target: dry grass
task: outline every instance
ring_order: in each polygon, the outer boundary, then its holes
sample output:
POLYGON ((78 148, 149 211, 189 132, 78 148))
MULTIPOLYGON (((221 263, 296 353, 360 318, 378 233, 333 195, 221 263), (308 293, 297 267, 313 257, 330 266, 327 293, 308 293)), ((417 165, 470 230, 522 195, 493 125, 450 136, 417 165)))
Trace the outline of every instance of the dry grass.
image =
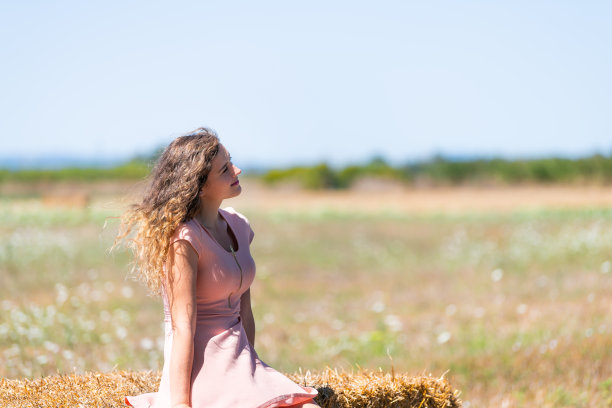
POLYGON ((299 189, 267 188, 261 185, 257 180, 241 179, 244 193, 223 203, 245 211, 279 211, 296 212, 324 210, 328 211, 377 213, 389 211, 397 213, 422 214, 440 213, 447 214, 460 214, 480 212, 511 213, 517 210, 603 208, 612 206, 612 187, 606 186, 525 185, 519 186, 468 186, 425 188, 405 187, 341 190, 308 191, 299 189))
MULTIPOLYGON (((377 408, 381 407, 450 408, 462 406, 457 393, 444 378, 424 377, 412 377, 407 375, 365 371, 354 374, 341 373, 329 370, 321 373, 291 374, 290 378, 298 383, 316 388, 320 392, 316 400, 323 408, 360 407, 377 408)), ((50 376, 34 380, 24 379, 14 380, 0 379, 0 404, 5 407, 124 407, 123 397, 157 390, 160 379, 160 372, 141 372, 117 371, 110 373, 93 373, 50 376)))

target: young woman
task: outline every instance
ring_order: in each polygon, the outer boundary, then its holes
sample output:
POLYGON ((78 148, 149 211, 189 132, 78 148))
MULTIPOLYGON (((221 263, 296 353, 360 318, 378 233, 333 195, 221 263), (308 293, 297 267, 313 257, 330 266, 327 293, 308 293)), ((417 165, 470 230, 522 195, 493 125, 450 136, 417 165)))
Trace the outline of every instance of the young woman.
POLYGON ((158 392, 126 397, 126 403, 133 407, 212 408, 317 407, 313 399, 318 393, 312 388, 299 386, 260 360, 254 348, 255 327, 250 298, 250 287, 255 275, 255 264, 249 250, 254 234, 246 217, 230 207, 220 209, 221 201, 241 194, 238 176, 242 171, 231 162, 231 157, 214 132, 206 128, 200 128, 190 134, 176 138, 165 150, 156 164, 141 202, 135 205, 124 214, 117 242, 129 237, 127 241, 134 251, 137 271, 146 284, 163 298, 165 321, 164 365, 158 392))

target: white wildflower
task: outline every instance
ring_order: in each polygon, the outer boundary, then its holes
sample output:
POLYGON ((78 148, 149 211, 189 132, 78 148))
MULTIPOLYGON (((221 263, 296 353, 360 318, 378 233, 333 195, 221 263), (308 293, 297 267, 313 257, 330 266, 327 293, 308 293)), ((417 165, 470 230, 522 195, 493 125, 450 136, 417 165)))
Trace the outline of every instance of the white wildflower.
POLYGON ((142 348, 146 350, 149 350, 153 348, 154 344, 153 340, 147 337, 144 337, 140 342, 141 349, 142 348))
POLYGON ((374 302, 371 308, 371 310, 377 313, 381 313, 385 308, 385 303, 379 300, 374 302))
POLYGON ((439 344, 443 344, 447 342, 451 339, 451 333, 447 331, 442 331, 437 337, 437 341, 439 344))
POLYGON ((43 344, 44 348, 53 353, 55 353, 59 352, 60 348, 59 345, 49 341, 45 341, 43 344))
POLYGON ((134 293, 133 289, 129 286, 128 287, 127 285, 122 287, 121 292, 122 296, 126 298, 132 298, 132 297, 134 293))
POLYGON ((385 317, 384 322, 387 327, 392 331, 397 332, 402 330, 403 329, 403 325, 401 321, 396 315, 390 314, 386 316, 385 317))
POLYGON ((116 329, 115 333, 118 339, 124 339, 126 338, 128 333, 126 328, 122 326, 118 326, 116 329))
POLYGON ((491 280, 495 282, 499 282, 503 277, 504 273, 502 269, 498 268, 495 268, 491 273, 491 280))

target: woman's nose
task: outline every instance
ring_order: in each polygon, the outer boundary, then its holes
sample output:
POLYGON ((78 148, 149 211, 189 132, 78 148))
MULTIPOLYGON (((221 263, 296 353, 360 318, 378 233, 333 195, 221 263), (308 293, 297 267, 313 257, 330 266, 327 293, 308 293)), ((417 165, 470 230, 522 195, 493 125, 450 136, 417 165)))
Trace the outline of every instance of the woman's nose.
POLYGON ((237 175, 239 175, 241 173, 241 169, 234 165, 233 166, 234 170, 234 174, 237 175))

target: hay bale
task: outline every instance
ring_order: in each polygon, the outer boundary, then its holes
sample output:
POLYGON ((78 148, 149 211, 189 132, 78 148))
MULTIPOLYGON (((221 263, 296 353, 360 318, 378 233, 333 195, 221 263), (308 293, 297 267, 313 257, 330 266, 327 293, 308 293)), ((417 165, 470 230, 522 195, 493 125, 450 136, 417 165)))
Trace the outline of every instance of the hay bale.
POLYGON ((460 407, 459 392, 453 390, 447 380, 443 378, 425 377, 415 377, 404 374, 374 372, 363 370, 357 373, 339 373, 331 369, 325 372, 313 374, 309 372, 305 374, 294 374, 287 376, 299 384, 315 387, 319 392, 316 402, 324 408, 339 408, 360 407, 377 408, 382 407, 413 408, 451 408, 460 407))
MULTIPOLYGON (((360 407, 453 408, 462 406, 457 393, 444 378, 424 377, 413 377, 403 374, 362 371, 355 374, 341 373, 331 370, 320 373, 298 373, 287 375, 295 382, 316 388, 319 392, 316 402, 324 408, 337 408, 360 407)), ((140 372, 116 371, 109 373, 88 373, 51 376, 33 380, 27 379, 0 379, 0 405, 4 407, 110 407, 114 408, 125 407, 124 396, 156 391, 161 377, 160 372, 140 372)))
POLYGON ((123 400, 124 396, 153 390, 159 382, 161 374, 150 372, 113 372, 111 373, 92 373, 49 376, 38 379, 20 379, 14 380, 0 379, 0 406, 7 407, 43 407, 125 407, 123 400))

